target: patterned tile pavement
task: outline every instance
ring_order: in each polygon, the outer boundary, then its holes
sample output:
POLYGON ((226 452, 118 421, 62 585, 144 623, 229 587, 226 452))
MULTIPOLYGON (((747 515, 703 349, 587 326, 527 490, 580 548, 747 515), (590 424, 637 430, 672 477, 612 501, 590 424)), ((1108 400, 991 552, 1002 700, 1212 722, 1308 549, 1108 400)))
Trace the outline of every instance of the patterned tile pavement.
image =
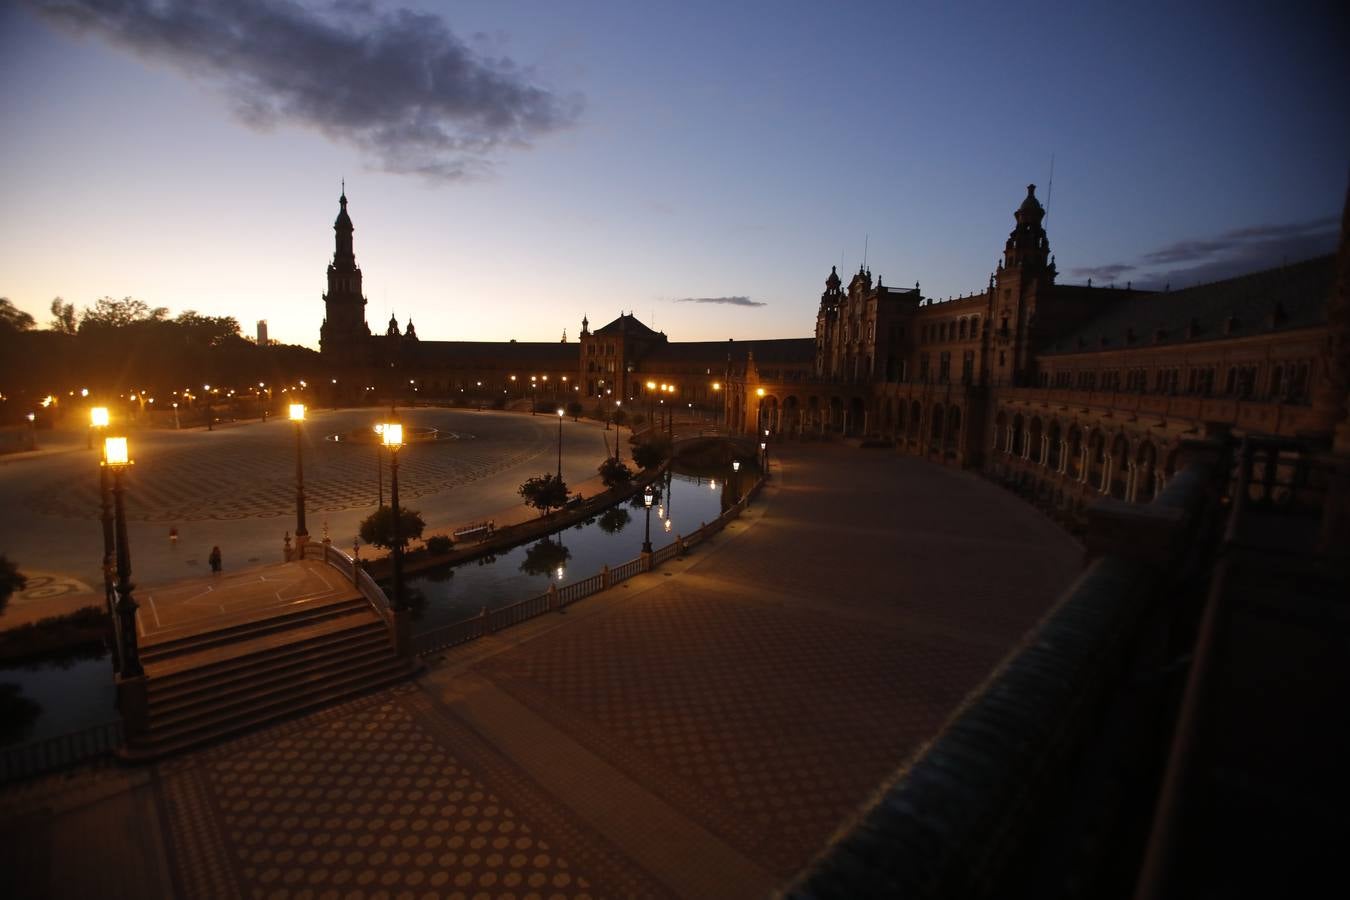
POLYGON ((605 841, 547 798, 531 781, 462 724, 441 714, 415 689, 403 688, 366 698, 160 766, 161 793, 177 890, 189 898, 446 897, 583 898, 605 896, 665 896, 660 887, 621 858, 605 841))
POLYGON ((960 475, 925 468, 923 485, 904 480, 908 521, 892 519, 887 481, 895 478, 896 460, 865 456, 848 470, 798 465, 783 482, 763 518, 742 538, 716 548, 680 577, 662 581, 620 609, 553 632, 479 664, 476 671, 752 859, 785 879, 804 864, 895 769, 931 736, 1043 612, 1076 570, 1081 556, 1069 540, 1015 500, 1004 504, 994 488, 960 475), (962 521, 965 530, 933 539, 932 530, 962 521), (864 493, 847 491, 856 483, 875 485, 871 509, 864 493), (827 485, 847 501, 831 504, 827 485), (982 511, 973 521, 968 500, 982 511))
MULTIPOLYGON (((277 517, 295 514, 294 446, 273 434, 242 434, 232 453, 213 453, 196 446, 180 446, 141 460, 127 474, 127 516, 134 520, 164 522, 277 517)), ((555 445, 542 433, 536 438, 464 435, 457 439, 421 444, 401 457, 401 499, 411 500, 462 485, 511 468, 552 451, 555 445)), ((376 446, 332 443, 316 435, 304 448, 306 506, 314 513, 374 505, 376 446)), ((67 478, 39 484, 22 499, 28 510, 44 515, 74 518, 96 517, 99 506, 97 477, 90 477, 73 484, 67 478)), ((386 455, 384 477, 389 478, 386 455)))

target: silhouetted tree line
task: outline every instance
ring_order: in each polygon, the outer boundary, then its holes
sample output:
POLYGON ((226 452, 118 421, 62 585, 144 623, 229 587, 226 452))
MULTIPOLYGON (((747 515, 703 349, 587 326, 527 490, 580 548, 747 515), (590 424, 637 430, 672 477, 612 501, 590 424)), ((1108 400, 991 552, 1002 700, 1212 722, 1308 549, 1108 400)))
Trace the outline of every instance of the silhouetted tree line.
POLYGON ((58 297, 51 304, 52 317, 46 329, 37 329, 32 316, 17 309, 5 298, 0 298, 0 392, 7 396, 5 419, 18 419, 42 396, 88 387, 97 397, 137 390, 151 391, 159 404, 169 403, 172 390, 197 389, 204 383, 239 389, 264 381, 271 386, 318 375, 318 354, 308 348, 284 345, 260 347, 240 335, 239 323, 233 316, 208 316, 189 309, 171 318, 167 307, 153 307, 138 299, 103 297, 81 311, 58 297))

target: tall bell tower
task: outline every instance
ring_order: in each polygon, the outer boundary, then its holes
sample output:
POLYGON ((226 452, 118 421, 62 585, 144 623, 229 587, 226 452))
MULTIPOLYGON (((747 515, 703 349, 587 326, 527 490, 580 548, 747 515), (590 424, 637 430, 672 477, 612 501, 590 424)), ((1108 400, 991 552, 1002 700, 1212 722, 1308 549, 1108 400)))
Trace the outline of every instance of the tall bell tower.
POLYGON ((321 330, 320 347, 322 355, 338 361, 355 362, 363 359, 368 349, 370 332, 364 317, 364 309, 367 301, 362 292, 362 273, 355 261, 353 246, 353 224, 348 213, 345 186, 339 201, 340 210, 333 226, 335 233, 335 250, 333 258, 327 269, 327 291, 324 295, 326 314, 321 330))
POLYGON ((1027 195, 1014 214, 1015 226, 1005 244, 1003 259, 999 262, 994 285, 992 358, 990 367, 995 384, 1028 384, 1034 377, 1031 339, 1035 326, 1037 302, 1047 295, 1056 275, 1056 269, 1043 225, 1045 210, 1035 196, 1035 184, 1027 185, 1027 195))

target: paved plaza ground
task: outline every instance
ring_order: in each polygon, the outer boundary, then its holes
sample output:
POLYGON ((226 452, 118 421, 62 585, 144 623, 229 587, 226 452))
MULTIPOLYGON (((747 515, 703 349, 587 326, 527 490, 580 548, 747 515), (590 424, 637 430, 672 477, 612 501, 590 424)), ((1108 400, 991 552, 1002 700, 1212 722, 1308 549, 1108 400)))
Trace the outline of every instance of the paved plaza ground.
MULTIPOLYGON (((226 573, 282 560, 284 533, 295 531, 295 433, 289 420, 224 424, 213 430, 130 430, 134 464, 124 478, 134 580, 141 585, 159 585, 209 573, 207 558, 212 546, 221 546, 226 573), (178 529, 178 543, 168 540, 170 526, 178 529)), ((46 452, 0 458, 0 549, 30 577, 29 589, 12 599, 10 611, 0 618, 0 628, 85 605, 100 605, 102 534, 100 521, 98 452, 87 449, 86 433, 81 431, 40 434, 46 452)), ((509 510, 528 515, 515 490, 527 478, 557 469, 558 418, 515 413, 422 408, 398 410, 404 423, 437 428, 449 439, 408 445, 400 454, 400 502, 423 513, 430 535, 509 510)), ((326 437, 366 428, 389 415, 385 409, 312 410, 303 431, 307 526, 316 541, 326 525, 333 540, 349 551, 361 519, 374 510, 378 499, 376 445, 331 441, 326 437)), ((593 478, 616 434, 593 422, 563 421, 563 474, 574 489, 593 478)), ((388 504, 388 453, 383 454, 384 501, 388 504)))
POLYGON ((95 770, 41 780, 0 793, 0 867, 12 880, 9 896, 350 897, 764 897, 796 872, 941 725, 1049 607, 1082 566, 1080 547, 1035 510, 977 477, 887 453, 828 444, 782 447, 771 486, 745 517, 686 557, 568 609, 439 655, 418 681, 147 768, 95 770))

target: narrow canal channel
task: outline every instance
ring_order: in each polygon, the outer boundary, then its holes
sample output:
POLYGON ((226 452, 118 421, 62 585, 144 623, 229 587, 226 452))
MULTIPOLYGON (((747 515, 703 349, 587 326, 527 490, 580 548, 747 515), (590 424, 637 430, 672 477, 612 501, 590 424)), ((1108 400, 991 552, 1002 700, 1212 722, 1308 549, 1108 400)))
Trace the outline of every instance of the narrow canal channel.
MULTIPOLYGON (((409 578, 406 585, 415 605, 414 632, 421 632, 469 618, 485 608, 492 610, 544 593, 551 582, 559 587, 597 574, 604 565, 614 567, 639 556, 643 545, 646 514, 641 491, 627 501, 545 538, 478 560, 424 572, 409 578)), ((715 519, 734 502, 725 478, 673 472, 654 483, 656 497, 651 512, 651 544, 657 549, 715 519)))

